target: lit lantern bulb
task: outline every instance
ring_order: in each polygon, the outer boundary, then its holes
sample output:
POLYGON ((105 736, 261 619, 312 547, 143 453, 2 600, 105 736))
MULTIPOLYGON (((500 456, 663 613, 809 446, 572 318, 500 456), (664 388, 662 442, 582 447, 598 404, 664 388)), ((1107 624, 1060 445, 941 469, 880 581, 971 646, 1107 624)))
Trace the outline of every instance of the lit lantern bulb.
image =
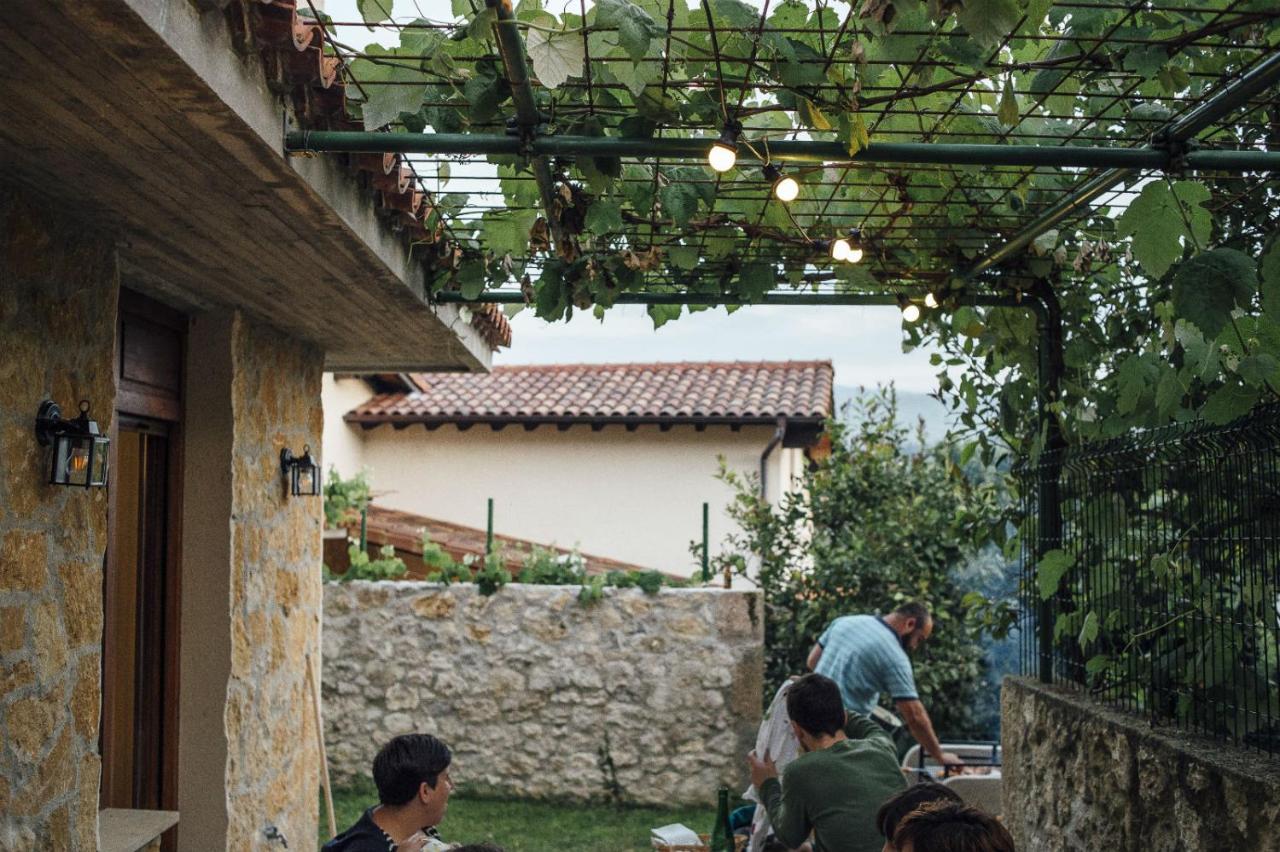
POLYGON ((86 449, 78 447, 72 450, 67 460, 67 471, 73 473, 82 473, 88 468, 88 453, 86 449))
POLYGON ((864 250, 859 246, 851 246, 847 255, 846 261, 852 264, 856 264, 862 260, 864 256, 864 250))
POLYGON ((904 320, 909 323, 913 323, 920 319, 921 313, 919 306, 915 304, 907 304, 902 310, 902 315, 904 320))
POLYGON ((711 148, 708 155, 708 161, 711 168, 717 172, 724 173, 733 168, 736 162, 736 149, 722 141, 717 141, 711 148))
POLYGON ((831 242, 830 249, 830 255, 833 260, 838 261, 848 261, 852 254, 852 249, 848 240, 841 238, 837 238, 831 242))
POLYGON ((780 201, 785 203, 789 203, 793 201, 798 197, 800 189, 798 182, 793 178, 789 176, 783 176, 774 184, 773 191, 776 198, 780 201))
POLYGON ((925 306, 931 309, 937 308, 939 304, 935 296, 932 292, 926 294, 924 301, 925 306))

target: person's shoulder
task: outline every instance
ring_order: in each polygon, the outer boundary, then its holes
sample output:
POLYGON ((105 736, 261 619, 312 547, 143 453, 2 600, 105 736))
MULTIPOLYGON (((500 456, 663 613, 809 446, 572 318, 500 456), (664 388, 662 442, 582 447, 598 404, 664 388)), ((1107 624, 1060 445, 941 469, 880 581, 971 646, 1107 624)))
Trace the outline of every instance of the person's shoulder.
POLYGON ((386 836, 373 821, 370 809, 366 811, 356 823, 323 845, 322 852, 387 852, 388 842, 386 836))

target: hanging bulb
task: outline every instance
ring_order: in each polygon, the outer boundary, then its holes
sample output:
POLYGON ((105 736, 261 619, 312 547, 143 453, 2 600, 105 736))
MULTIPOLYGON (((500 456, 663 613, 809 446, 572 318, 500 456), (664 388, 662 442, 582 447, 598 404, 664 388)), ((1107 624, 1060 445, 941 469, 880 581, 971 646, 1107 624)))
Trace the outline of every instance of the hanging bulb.
POLYGON ((847 262, 854 264, 860 262, 864 256, 864 250, 859 246, 851 246, 846 258, 847 262))
POLYGON ((933 292, 928 292, 925 297, 924 302, 925 306, 931 309, 936 309, 939 304, 933 292))
POLYGON ((711 147, 708 154, 708 162, 712 169, 721 173, 726 172, 733 168, 736 162, 737 140, 742 127, 738 122, 728 121, 725 125, 720 137, 711 147))
POLYGON ((919 306, 913 303, 907 303, 902 309, 902 315, 904 320, 908 323, 913 323, 920 319, 921 313, 919 306))
POLYGON ((783 203, 790 203, 798 197, 800 189, 798 182, 793 178, 784 174, 778 166, 770 163, 763 167, 764 176, 772 182, 772 188, 774 196, 783 203))
POLYGON ((849 260, 852 250, 848 240, 841 238, 831 241, 829 250, 831 258, 836 261, 845 261, 849 260))

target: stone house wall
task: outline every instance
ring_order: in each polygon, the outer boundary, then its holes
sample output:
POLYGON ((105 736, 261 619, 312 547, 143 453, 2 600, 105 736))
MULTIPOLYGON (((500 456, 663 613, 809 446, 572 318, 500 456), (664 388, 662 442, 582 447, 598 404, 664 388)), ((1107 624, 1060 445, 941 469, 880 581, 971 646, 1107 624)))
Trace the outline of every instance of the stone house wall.
POLYGON ((1054 852, 1083 849, 1114 850, 1118 852, 1242 850, 1253 852, 1280 850, 1280 775, 1274 759, 1206 740, 1188 733, 1153 729, 1144 719, 1100 706, 1083 695, 1020 678, 1006 678, 1002 689, 1003 815, 1021 849, 1054 852))
POLYGON ((227 849, 270 848, 262 833, 265 825, 275 825, 292 844, 308 845, 317 833, 316 791, 320 782, 313 703, 304 678, 309 654, 318 685, 321 593, 322 501, 319 497, 295 498, 286 493, 278 460, 282 446, 300 453, 306 443, 319 455, 323 418, 320 402, 323 356, 320 351, 237 315, 231 332, 233 436, 230 611, 231 661, 224 717, 227 739, 226 791, 229 814, 227 849))
POLYGON ((118 286, 113 243, 81 227, 60 223, 0 187, 0 849, 96 849, 103 564, 107 534, 106 490, 48 486, 47 456, 32 433, 37 407, 45 398, 57 401, 66 415, 74 413, 79 399, 88 399, 103 430, 109 428, 115 401, 112 368, 118 286))
POLYGON ((471 584, 447 586, 418 582, 326 583, 324 594, 324 715, 329 758, 335 785, 366 777, 377 748, 393 735, 417 730, 441 736, 455 752, 456 778, 464 788, 495 795, 572 800, 616 799, 643 804, 709 804, 719 785, 745 786, 744 755, 753 745, 761 714, 763 666, 763 611, 758 593, 709 589, 665 589, 653 597, 637 589, 606 590, 604 599, 586 607, 578 601, 578 587, 509 585, 487 598, 471 584))

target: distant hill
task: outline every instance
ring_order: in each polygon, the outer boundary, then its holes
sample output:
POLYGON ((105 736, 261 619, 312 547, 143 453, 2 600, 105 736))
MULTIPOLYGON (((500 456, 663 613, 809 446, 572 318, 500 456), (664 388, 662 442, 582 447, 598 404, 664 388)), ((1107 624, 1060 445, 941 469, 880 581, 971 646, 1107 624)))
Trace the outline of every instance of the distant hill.
MULTIPOLYGON (((899 390, 897 394, 899 421, 914 431, 917 418, 924 418, 926 442, 930 444, 938 443, 945 436, 948 426, 948 411, 942 403, 925 393, 899 390)), ((860 392, 857 387, 836 385, 834 392, 837 410, 841 410, 845 403, 859 396, 860 392)))

